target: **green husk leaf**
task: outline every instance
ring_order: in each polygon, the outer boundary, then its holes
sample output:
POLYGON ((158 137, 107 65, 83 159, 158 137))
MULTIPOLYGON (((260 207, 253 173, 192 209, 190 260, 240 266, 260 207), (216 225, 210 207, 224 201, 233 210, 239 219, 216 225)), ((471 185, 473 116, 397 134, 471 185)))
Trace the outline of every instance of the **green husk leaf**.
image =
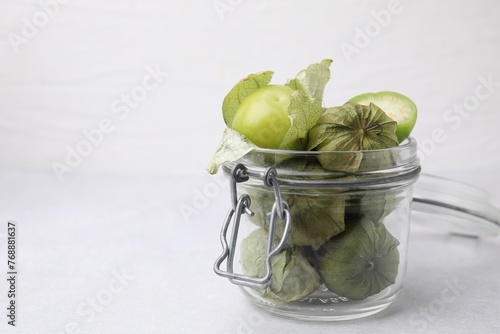
POLYGON ((349 151, 344 154, 321 154, 318 158, 323 167, 328 170, 334 170, 350 172, 359 171, 363 158, 362 150, 373 150, 394 147, 399 145, 395 132, 397 127, 397 123, 391 119, 379 108, 373 104, 366 106, 351 103, 347 103, 342 106, 338 107, 329 108, 324 111, 314 127, 309 132, 307 150, 328 151, 349 151))
MULTIPOLYGON (((286 200, 291 209, 291 214, 293 222, 288 240, 288 244, 298 246, 310 246, 314 249, 318 248, 331 238, 343 232, 345 228, 344 219, 344 214, 345 204, 343 196, 321 196, 315 197, 300 195, 287 196, 286 200)), ((278 225, 277 234, 281 236, 285 227, 278 225)))
POLYGON ((325 59, 320 63, 309 65, 306 69, 299 72, 295 79, 290 80, 286 85, 297 91, 292 94, 288 113, 291 119, 291 126, 279 148, 283 150, 305 150, 307 146, 307 135, 309 130, 315 125, 323 110, 322 103, 323 93, 324 89, 330 78, 330 72, 329 67, 332 62, 330 59, 325 59))
POLYGON ((306 69, 299 72, 294 80, 290 80, 287 84, 287 86, 300 91, 306 96, 317 103, 321 106, 322 102, 324 89, 330 78, 330 72, 329 68, 332 62, 332 59, 326 59, 319 63, 309 65, 306 69))
POLYGON ((304 150, 307 146, 307 135, 310 128, 312 128, 320 116, 323 108, 312 100, 299 91, 295 91, 291 96, 288 112, 291 120, 291 126, 280 145, 279 149, 284 150, 304 150))
MULTIPOLYGON (((282 194, 283 198, 289 206, 291 217, 293 223, 287 239, 287 244, 291 246, 310 246, 314 249, 318 248, 331 238, 343 232, 345 228, 344 218, 345 202, 345 196, 338 194, 319 195, 305 194, 282 194)), ((255 224, 268 230, 270 221, 270 214, 275 199, 272 191, 262 189, 258 191, 247 192, 252 200, 251 208, 255 215, 249 218, 255 224)), ((285 225, 285 221, 277 220, 276 233, 279 237, 282 237, 285 225)))
MULTIPOLYGON (((276 303, 290 302, 302 299, 310 294, 319 288, 320 282, 319 275, 311 265, 302 251, 297 248, 293 248, 284 250, 271 259, 272 275, 271 282, 268 288, 258 291, 264 298, 276 303)), ((241 242, 241 261, 243 272, 247 275, 258 277, 262 277, 265 272, 265 260, 267 245, 268 233, 263 229, 257 229, 250 234, 241 242)))
POLYGON ((292 79, 288 81, 285 85, 293 89, 294 90, 298 90, 299 88, 298 84, 297 83, 296 79, 292 79))
POLYGON ((210 174, 216 174, 219 168, 224 162, 233 161, 238 159, 242 157, 253 149, 258 147, 254 144, 243 135, 236 131, 229 128, 226 128, 223 134, 223 136, 218 148, 217 148, 216 152, 212 157, 206 169, 210 174))
POLYGON ((260 73, 251 74, 239 81, 231 90, 226 96, 223 102, 222 108, 224 121, 229 128, 232 125, 234 116, 237 110, 243 99, 256 90, 261 87, 268 85, 271 80, 273 75, 273 71, 258 72, 260 73))

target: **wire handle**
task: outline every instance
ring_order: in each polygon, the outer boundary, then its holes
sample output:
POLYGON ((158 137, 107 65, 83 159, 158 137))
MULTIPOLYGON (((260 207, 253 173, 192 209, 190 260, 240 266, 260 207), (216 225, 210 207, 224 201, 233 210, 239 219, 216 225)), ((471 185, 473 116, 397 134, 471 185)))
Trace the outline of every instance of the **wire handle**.
POLYGON ((291 228, 291 224, 292 220, 288 205, 282 198, 279 184, 276 178, 276 169, 269 167, 263 177, 263 183, 269 187, 273 187, 275 196, 275 200, 270 214, 269 235, 267 243, 265 266, 265 272, 263 277, 250 276, 238 273, 234 273, 233 267, 241 216, 246 213, 253 217, 253 213, 250 208, 251 204, 251 199, 246 193, 237 198, 237 183, 242 183, 249 179, 246 168, 243 164, 237 164, 231 172, 231 194, 232 206, 225 218, 220 234, 220 238, 223 250, 221 255, 217 259, 214 265, 214 270, 217 275, 227 278, 234 284, 257 289, 264 289, 269 286, 272 276, 271 259, 281 251, 284 247, 291 228), (285 226, 282 238, 276 247, 273 249, 275 231, 277 222, 277 218, 285 221, 285 226), (229 241, 227 237, 229 227, 234 220, 229 241), (225 271, 220 268, 222 264, 227 258, 225 271))

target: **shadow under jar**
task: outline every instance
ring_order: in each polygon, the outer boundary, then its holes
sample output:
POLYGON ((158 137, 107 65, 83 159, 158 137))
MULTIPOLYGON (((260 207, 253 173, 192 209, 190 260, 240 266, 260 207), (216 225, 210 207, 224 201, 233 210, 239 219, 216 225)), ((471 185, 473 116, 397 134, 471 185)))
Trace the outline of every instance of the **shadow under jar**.
POLYGON ((419 176, 420 170, 415 139, 409 138, 398 147, 368 151, 343 151, 321 152, 255 149, 237 161, 225 163, 222 168, 231 182, 232 206, 224 222, 221 232, 222 253, 214 265, 215 272, 241 287, 243 292, 253 304, 276 315, 305 320, 328 321, 356 319, 374 314, 388 307, 401 291, 406 269, 407 253, 413 186, 419 176))

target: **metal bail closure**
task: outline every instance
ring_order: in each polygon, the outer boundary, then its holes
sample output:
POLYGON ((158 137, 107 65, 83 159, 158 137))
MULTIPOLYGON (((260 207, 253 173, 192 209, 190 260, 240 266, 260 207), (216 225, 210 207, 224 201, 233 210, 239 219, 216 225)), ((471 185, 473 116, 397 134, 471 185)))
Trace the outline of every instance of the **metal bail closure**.
POLYGON ((291 216, 287 202, 282 199, 279 184, 276 178, 276 170, 270 166, 263 177, 263 181, 266 186, 273 187, 276 199, 270 213, 269 234, 267 245, 265 263, 265 272, 263 277, 257 277, 234 273, 233 267, 236 247, 241 217, 245 213, 252 216, 253 212, 250 210, 251 200, 249 196, 245 194, 238 198, 236 184, 247 181, 246 167, 242 164, 237 164, 233 169, 231 173, 231 191, 232 207, 229 211, 226 217, 221 230, 220 237, 223 250, 221 255, 217 259, 214 265, 214 270, 217 275, 228 278, 234 284, 257 289, 264 289, 268 287, 270 283, 272 275, 271 259, 281 251, 284 247, 291 228, 291 216), (282 238, 273 250, 275 242, 275 231, 277 222, 277 218, 285 221, 285 226, 282 238), (234 219, 231 235, 228 242, 227 235, 230 224, 234 219), (220 269, 221 265, 227 258, 225 271, 220 269))

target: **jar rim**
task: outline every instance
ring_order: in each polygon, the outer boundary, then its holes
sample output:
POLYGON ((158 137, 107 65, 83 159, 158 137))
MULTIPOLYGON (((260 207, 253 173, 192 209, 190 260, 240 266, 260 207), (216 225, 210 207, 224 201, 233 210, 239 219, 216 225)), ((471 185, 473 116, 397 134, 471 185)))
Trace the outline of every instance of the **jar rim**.
POLYGON ((410 137, 398 146, 384 149, 355 151, 299 151, 258 148, 254 149, 238 160, 224 163, 222 167, 224 171, 229 174, 236 165, 240 164, 244 166, 251 181, 260 181, 266 173, 269 168, 274 168, 280 184, 293 187, 297 186, 304 187, 325 187, 334 186, 342 188, 365 187, 383 187, 397 183, 402 184, 414 183, 417 179, 421 169, 417 153, 417 145, 416 140, 410 137), (326 169, 320 159, 337 159, 341 159, 326 169), (357 160, 353 165, 350 159, 357 160))
POLYGON ((375 154, 383 152, 393 151, 401 151, 416 148, 417 144, 416 140, 412 137, 407 137, 402 143, 397 146, 389 148, 378 149, 370 150, 362 150, 340 151, 314 151, 292 150, 287 150, 275 149, 256 147, 251 150, 251 152, 279 155, 293 155, 310 156, 314 156, 320 154, 343 154, 362 153, 375 154))

